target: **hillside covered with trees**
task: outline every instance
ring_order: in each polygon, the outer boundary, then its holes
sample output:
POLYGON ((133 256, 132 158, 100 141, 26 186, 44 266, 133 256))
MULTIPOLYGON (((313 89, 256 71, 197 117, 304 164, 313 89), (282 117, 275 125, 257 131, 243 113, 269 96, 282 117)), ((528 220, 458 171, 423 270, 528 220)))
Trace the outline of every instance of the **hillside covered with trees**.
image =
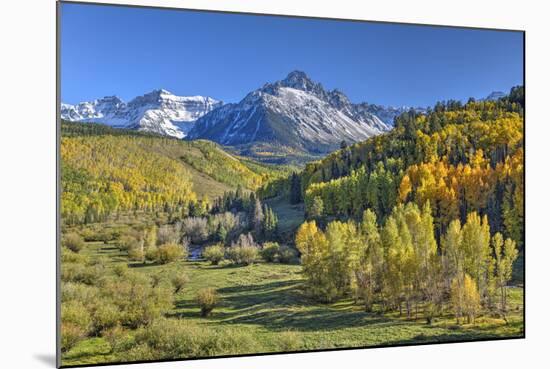
POLYGON ((345 146, 320 161, 309 163, 302 172, 280 180, 270 182, 260 190, 262 197, 287 196, 291 203, 305 202, 306 214, 309 218, 333 219, 360 218, 365 210, 370 209, 377 215, 379 223, 383 223, 398 203, 414 202, 421 207, 429 201, 434 220, 438 242, 451 220, 458 218, 464 223, 468 213, 475 211, 488 217, 492 233, 501 232, 522 246, 524 185, 523 170, 523 88, 515 87, 508 97, 495 101, 469 101, 465 104, 455 101, 439 103, 425 114, 406 113, 396 118, 395 128, 390 132, 351 146, 345 146))
POLYGON ((203 212, 211 205, 211 200, 240 187, 246 191, 253 191, 272 178, 283 176, 290 171, 285 167, 276 167, 257 163, 227 153, 218 145, 208 141, 184 141, 137 131, 116 129, 96 124, 81 124, 64 122, 62 126, 61 154, 62 214, 63 221, 70 224, 101 221, 110 215, 132 211, 163 211, 184 216, 203 212))
POLYGON ((471 323, 482 308, 506 319, 507 284, 513 279, 522 282, 522 255, 524 244, 524 201, 523 88, 515 87, 508 96, 497 101, 469 101, 465 104, 455 101, 439 103, 426 114, 417 115, 412 111, 397 117, 395 130, 349 147, 343 143, 342 148, 321 161, 308 164, 303 172, 269 184, 261 191, 264 197, 286 196, 291 203, 304 203, 307 221, 297 230, 296 245, 300 252, 310 294, 321 301, 333 301, 352 295, 370 311, 375 301, 383 311, 406 307, 407 316, 420 311, 428 321, 448 303, 454 310, 458 320, 463 316, 471 323))
POLYGON ((523 336, 524 169, 523 88, 517 87, 499 101, 440 102, 425 114, 405 113, 396 118, 394 130, 353 145, 341 144, 341 149, 302 168, 264 164, 232 154, 217 144, 204 140, 184 141, 141 132, 115 129, 95 124, 62 123, 61 156, 61 213, 62 221, 61 276, 61 344, 63 365, 182 358, 349 347, 456 341, 523 336))

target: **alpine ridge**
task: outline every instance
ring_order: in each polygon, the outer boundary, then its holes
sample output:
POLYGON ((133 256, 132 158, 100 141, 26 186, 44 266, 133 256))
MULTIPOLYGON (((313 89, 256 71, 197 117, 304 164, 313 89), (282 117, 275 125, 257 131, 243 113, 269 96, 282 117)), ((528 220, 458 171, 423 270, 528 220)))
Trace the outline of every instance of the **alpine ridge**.
POLYGON ((384 114, 385 121, 371 111, 373 106, 365 103, 353 104, 341 90, 326 91, 321 84, 313 81, 303 71, 293 71, 284 79, 273 83, 269 83, 245 96, 240 102, 225 105, 206 114, 197 120, 188 136, 189 139, 203 138, 212 140, 224 145, 232 146, 262 144, 287 147, 314 154, 322 154, 338 148, 342 141, 354 143, 391 130, 393 118, 392 113, 384 114))
POLYGON ((159 89, 137 97, 126 103, 116 96, 109 96, 89 102, 82 102, 75 105, 61 104, 61 119, 77 122, 100 123, 116 127, 140 130, 180 138, 185 137, 196 120, 217 107, 221 106, 223 103, 210 97, 198 96, 177 96, 164 89, 159 89))

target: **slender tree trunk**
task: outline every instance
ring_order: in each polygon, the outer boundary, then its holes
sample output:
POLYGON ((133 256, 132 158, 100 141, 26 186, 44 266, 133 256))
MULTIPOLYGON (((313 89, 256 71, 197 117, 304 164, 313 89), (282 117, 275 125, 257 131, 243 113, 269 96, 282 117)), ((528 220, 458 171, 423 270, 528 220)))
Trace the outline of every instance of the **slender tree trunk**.
POLYGON ((505 286, 501 286, 501 313, 502 317, 506 324, 508 324, 508 320, 506 315, 507 313, 507 304, 506 297, 507 299, 505 286))

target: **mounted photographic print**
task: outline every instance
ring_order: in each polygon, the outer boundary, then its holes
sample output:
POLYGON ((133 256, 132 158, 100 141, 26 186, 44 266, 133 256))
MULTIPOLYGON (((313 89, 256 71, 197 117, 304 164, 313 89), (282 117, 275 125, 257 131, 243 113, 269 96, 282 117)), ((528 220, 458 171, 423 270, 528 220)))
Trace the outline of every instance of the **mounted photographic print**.
POLYGON ((58 366, 74 366, 158 361, 519 338, 524 338, 524 111, 524 31, 520 31, 148 7, 60 2, 58 6, 58 173, 59 177, 58 308, 58 366))

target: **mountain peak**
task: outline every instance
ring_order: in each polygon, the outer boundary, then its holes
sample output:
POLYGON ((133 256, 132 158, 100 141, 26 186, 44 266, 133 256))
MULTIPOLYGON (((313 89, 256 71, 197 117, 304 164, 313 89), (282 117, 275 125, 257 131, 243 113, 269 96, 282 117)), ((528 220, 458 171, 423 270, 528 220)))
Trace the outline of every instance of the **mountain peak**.
POLYGON ((301 80, 305 79, 309 80, 309 78, 305 72, 298 70, 294 70, 289 73, 285 79, 286 80, 301 80))
POLYGON ((149 93, 145 94, 148 95, 161 96, 165 95, 172 96, 174 95, 169 91, 165 89, 161 88, 157 89, 155 89, 149 93))
POLYGON ((155 89, 143 95, 136 97, 128 103, 132 106, 135 105, 151 104, 153 105, 162 104, 168 101, 171 101, 177 97, 167 90, 161 88, 155 89))
POLYGON ((343 109, 347 107, 351 104, 348 98, 341 90, 337 89, 333 89, 333 90, 329 92, 328 97, 329 95, 329 102, 330 102, 332 106, 336 107, 338 109, 343 109))
POLYGON ((314 82, 309 78, 305 72, 297 70, 293 70, 295 71, 290 72, 284 80, 280 81, 280 86, 287 87, 305 91, 311 91, 317 89, 322 88, 320 84, 314 82))
POLYGON ((106 96, 100 99, 98 99, 98 102, 106 102, 116 104, 122 104, 123 102, 123 100, 119 98, 119 97, 115 95, 110 95, 112 96, 106 96))
POLYGON ((260 143, 264 144, 289 147, 314 153, 324 153, 339 147, 341 141, 356 142, 387 131, 390 127, 374 115, 357 109, 342 91, 338 90, 327 92, 320 83, 314 82, 302 71, 296 70, 289 73, 285 79, 272 83, 268 83, 259 89, 249 93, 239 103, 227 105, 223 108, 214 110, 198 119, 194 127, 189 133, 189 139, 205 138, 225 145, 234 146, 260 143))

